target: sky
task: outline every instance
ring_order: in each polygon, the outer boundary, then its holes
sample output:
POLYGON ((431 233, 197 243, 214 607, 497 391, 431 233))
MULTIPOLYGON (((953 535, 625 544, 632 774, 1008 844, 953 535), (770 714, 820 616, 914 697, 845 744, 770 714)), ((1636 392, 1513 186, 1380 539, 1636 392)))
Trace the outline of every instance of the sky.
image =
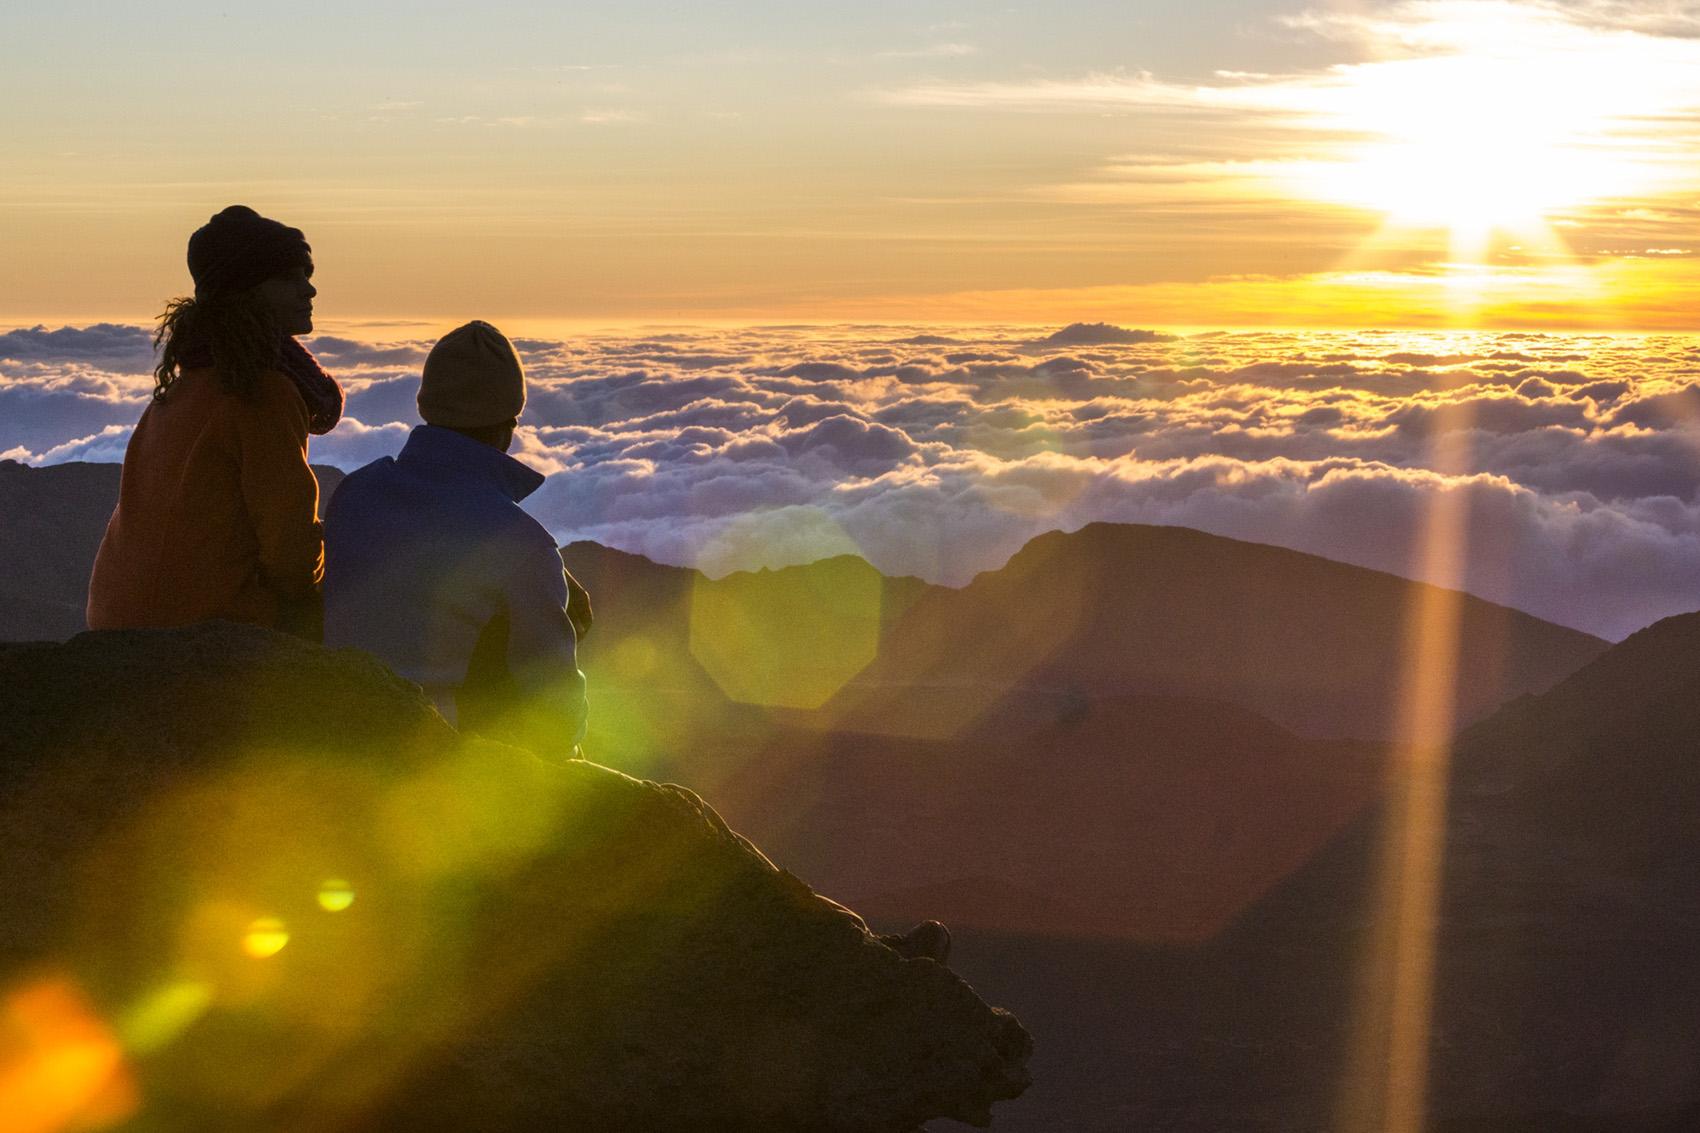
POLYGON ((902 321, 1059 323, 1088 318, 1175 329, 1257 325, 1691 330, 1700 289, 1700 4, 1593 0, 1361 3, 1269 0, 1082 0, 1022 5, 940 0, 834 5, 749 1, 600 4, 295 3, 286 9, 164 0, 144 6, 78 3, 9 5, 0 55, 0 327, 146 320, 188 286, 182 251, 188 232, 225 204, 241 201, 303 228, 316 251, 322 326, 486 317, 533 329, 635 321, 902 321))

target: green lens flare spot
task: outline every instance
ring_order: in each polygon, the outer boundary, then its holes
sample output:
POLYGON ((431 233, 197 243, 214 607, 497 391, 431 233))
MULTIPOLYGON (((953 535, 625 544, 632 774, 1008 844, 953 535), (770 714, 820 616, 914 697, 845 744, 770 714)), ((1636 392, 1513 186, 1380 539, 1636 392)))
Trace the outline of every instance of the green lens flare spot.
POLYGON ((353 904, 355 897, 354 890, 347 881, 340 879, 330 879, 322 882, 317 895, 317 901, 321 908, 328 912, 340 912, 346 910, 353 904))
POLYGON ((157 987, 133 1004, 119 1020, 118 1033, 126 1049, 137 1054, 148 1054, 165 1047, 203 1015, 212 1002, 213 992, 208 984, 190 980, 181 980, 157 987))

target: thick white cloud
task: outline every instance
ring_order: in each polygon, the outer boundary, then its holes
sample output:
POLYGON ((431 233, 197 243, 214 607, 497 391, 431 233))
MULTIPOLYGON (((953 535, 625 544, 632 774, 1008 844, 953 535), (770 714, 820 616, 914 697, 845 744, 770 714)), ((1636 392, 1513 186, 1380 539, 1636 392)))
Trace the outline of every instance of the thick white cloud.
MULTIPOLYGON (((1031 327, 930 332, 927 327, 741 328, 519 343, 532 385, 515 453, 550 476, 528 505, 563 541, 584 538, 719 573, 858 550, 883 570, 957 585, 1000 564, 1032 535, 1101 520, 1182 524, 1409 575, 1422 559, 1416 542, 1432 507, 1458 506, 1466 545, 1464 584, 1477 594, 1612 637, 1700 603, 1700 345, 1695 338, 1423 332, 1209 334, 1175 341, 1070 342, 1039 350, 1031 327)), ((27 332, 0 364, 0 455, 34 461, 119 458, 128 428, 147 401, 146 363, 114 361, 138 328, 27 332)), ((311 344, 348 389, 348 416, 333 434, 313 441, 313 459, 349 468, 397 450, 414 422, 417 373, 429 342, 369 343, 321 337, 311 344)))

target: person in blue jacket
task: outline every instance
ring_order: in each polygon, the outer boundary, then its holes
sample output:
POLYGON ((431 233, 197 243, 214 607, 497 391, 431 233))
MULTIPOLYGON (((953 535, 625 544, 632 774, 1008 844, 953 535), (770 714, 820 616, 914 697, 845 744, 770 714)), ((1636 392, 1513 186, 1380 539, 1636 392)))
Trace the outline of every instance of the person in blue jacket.
POLYGON ((523 367, 509 340, 486 322, 472 321, 443 337, 426 357, 417 400, 423 425, 414 428, 398 456, 381 458, 350 474, 335 491, 325 520, 324 645, 363 649, 424 689, 447 719, 464 730, 519 744, 546 758, 575 757, 586 726, 585 678, 576 665, 576 644, 592 620, 588 596, 565 571, 553 536, 518 505, 544 481, 544 476, 506 454, 526 399, 523 367))

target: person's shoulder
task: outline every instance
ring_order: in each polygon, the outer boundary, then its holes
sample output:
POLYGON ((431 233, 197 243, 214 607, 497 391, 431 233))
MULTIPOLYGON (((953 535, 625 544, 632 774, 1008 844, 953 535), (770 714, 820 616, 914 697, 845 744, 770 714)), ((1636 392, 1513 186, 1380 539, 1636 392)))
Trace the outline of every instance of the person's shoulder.
POLYGON ((219 403, 224 413, 235 418, 266 421, 284 418, 298 418, 304 428, 307 417, 306 405, 292 380, 277 369, 264 369, 256 373, 246 391, 225 390, 215 371, 209 371, 213 384, 219 387, 219 403))
POLYGON ((305 404, 293 379, 279 369, 269 368, 258 371, 254 383, 254 392, 260 400, 267 402, 286 402, 290 404, 300 404, 304 412, 305 404))
POLYGON ((376 458, 354 469, 346 474, 345 480, 363 479, 392 473, 397 467, 397 462, 394 455, 385 455, 376 458))
POLYGON ((399 469, 394 457, 386 455, 373 460, 346 474, 339 483, 336 490, 339 495, 346 491, 353 495, 357 495, 364 491, 381 486, 395 478, 399 469))
POLYGON ((558 557, 558 548, 552 535, 545 526, 516 503, 507 500, 508 506, 504 511, 504 535, 514 548, 528 554, 545 554, 558 557))
POLYGON ((327 510, 327 522, 333 514, 345 514, 349 509, 368 496, 379 492, 395 476, 395 461, 393 457, 385 456, 372 461, 345 475, 331 494, 327 510))

